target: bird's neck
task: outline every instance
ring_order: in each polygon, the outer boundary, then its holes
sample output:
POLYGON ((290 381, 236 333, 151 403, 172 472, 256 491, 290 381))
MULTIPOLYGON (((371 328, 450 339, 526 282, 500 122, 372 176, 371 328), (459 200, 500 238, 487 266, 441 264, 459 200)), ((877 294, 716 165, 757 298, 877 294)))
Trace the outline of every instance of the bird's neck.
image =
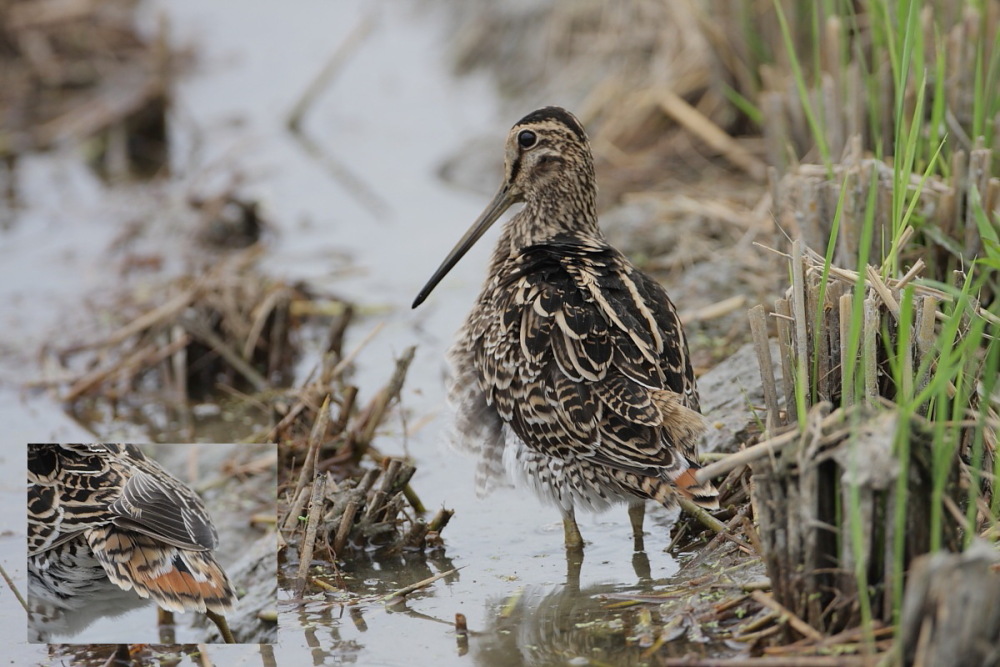
POLYGON ((523 209, 506 223, 491 258, 489 275, 496 277, 505 273, 503 266, 531 246, 555 242, 565 243, 571 239, 581 245, 598 248, 605 247, 607 243, 598 225, 595 211, 596 207, 592 199, 587 205, 576 208, 548 205, 547 200, 528 200, 523 209))
POLYGON ((604 241, 598 225, 595 196, 593 187, 571 188, 561 184, 552 186, 551 190, 540 192, 526 200, 523 208, 508 223, 504 234, 513 250, 551 241, 555 237, 575 236, 584 241, 604 241))

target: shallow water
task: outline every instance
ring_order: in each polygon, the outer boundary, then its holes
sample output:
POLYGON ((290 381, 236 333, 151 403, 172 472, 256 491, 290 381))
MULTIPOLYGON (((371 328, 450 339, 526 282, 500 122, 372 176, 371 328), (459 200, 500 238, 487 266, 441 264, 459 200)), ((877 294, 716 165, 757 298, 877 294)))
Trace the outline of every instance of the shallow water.
MULTIPOLYGON (((364 400, 391 375, 395 355, 415 342, 419 347, 402 394, 403 417, 389 423, 376 442, 382 453, 412 455, 419 469, 411 484, 429 508, 444 506, 457 511, 444 533, 445 555, 426 560, 356 564, 348 568, 356 593, 383 594, 453 567, 462 569, 390 607, 378 601, 345 609, 324 599, 283 607, 277 665, 348 663, 389 665, 432 664, 521 664, 601 657, 585 629, 604 593, 655 589, 679 567, 667 548, 671 516, 654 509, 647 518, 648 573, 643 562, 634 567, 631 533, 624 507, 599 516, 579 516, 588 551, 579 571, 565 559, 559 513, 531 496, 505 489, 477 499, 473 482, 474 462, 454 452, 446 440, 447 416, 443 392, 444 352, 475 297, 497 228, 491 231, 416 312, 408 306, 423 283, 486 202, 499 175, 504 136, 514 118, 502 117, 488 80, 453 78, 449 71, 447 21, 440 7, 416 0, 385 2, 303 0, 288 10, 270 2, 163 0, 147 6, 150 25, 157 11, 167 13, 175 42, 195 45, 198 62, 179 83, 172 125, 176 147, 172 166, 178 180, 209 180, 234 168, 246 175, 244 190, 264 200, 267 216, 276 226, 263 264, 270 273, 309 283, 376 309, 353 326, 344 349, 351 349, 380 322, 386 326, 358 357, 356 382, 364 400), (372 29, 304 119, 305 130, 322 152, 346 168, 382 201, 375 209, 303 148, 285 129, 285 117, 305 87, 342 42, 366 20, 372 29), (487 137, 496 172, 471 178, 486 184, 481 192, 460 191, 439 179, 439 168, 481 135, 487 137), (468 618, 468 646, 453 632, 456 612, 468 618), (411 433, 406 430, 429 414, 434 418, 411 433)), ((37 177, 27 173, 26 186, 41 191, 26 216, 38 221, 34 226, 21 222, 4 241, 36 254, 21 267, 5 263, 1 273, 33 276, 12 289, 27 317, 8 336, 42 336, 58 325, 63 307, 79 322, 87 314, 71 306, 80 293, 63 287, 70 280, 77 290, 114 282, 101 274, 101 253, 117 232, 102 221, 127 219, 128 196, 109 197, 71 157, 40 157, 37 177), (60 184, 51 196, 44 179, 60 184), (65 226, 71 209, 75 226, 65 226)), ((14 383, 0 385, 0 416, 10 416, 11 441, 89 437, 42 394, 19 395, 14 383)), ((12 604, 2 605, 6 622, 0 638, 21 643, 23 662, 43 658, 43 651, 23 646, 23 623, 12 604)), ((3 459, 2 502, 23 506, 23 485, 13 457, 3 459)), ((18 339, 6 337, 0 360, 22 380, 33 377, 33 367, 21 354, 6 354, 18 339)), ((257 654, 212 647, 218 664, 257 664, 257 654)), ((17 534, 3 533, 3 560, 18 573, 17 534)), ((614 650, 639 653, 617 628, 614 650)), ((116 431, 128 438, 131 426, 119 424, 116 431)))

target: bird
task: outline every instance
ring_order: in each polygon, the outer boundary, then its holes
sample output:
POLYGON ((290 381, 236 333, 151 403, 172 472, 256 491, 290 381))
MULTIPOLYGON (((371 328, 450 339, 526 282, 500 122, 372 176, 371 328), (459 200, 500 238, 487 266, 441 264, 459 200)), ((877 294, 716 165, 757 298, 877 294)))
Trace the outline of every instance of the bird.
POLYGON ((511 128, 505 143, 504 177, 497 193, 414 299, 413 308, 419 306, 469 249, 508 208, 519 203, 524 206, 504 224, 491 258, 483 288, 447 355, 451 369, 448 394, 456 414, 457 437, 480 456, 476 482, 483 490, 504 473, 561 509, 566 549, 583 551, 583 539, 576 521, 575 508, 601 511, 615 504, 627 504, 637 551, 641 550, 646 500, 672 507, 682 497, 705 509, 718 509, 717 489, 695 478, 698 442, 706 428, 684 331, 675 307, 664 288, 608 243, 598 224, 594 160, 586 132, 578 119, 562 107, 548 106, 527 114, 511 128))
POLYGON ((47 626, 43 620, 84 613, 83 628, 93 619, 95 609, 106 609, 113 616, 149 598, 164 610, 202 612, 215 622, 227 643, 233 640, 223 615, 232 610, 236 599, 232 583, 213 555, 219 535, 198 495, 133 444, 73 444, 37 443, 28 445, 27 468, 28 557, 29 597, 40 616, 36 628, 42 638, 47 626))

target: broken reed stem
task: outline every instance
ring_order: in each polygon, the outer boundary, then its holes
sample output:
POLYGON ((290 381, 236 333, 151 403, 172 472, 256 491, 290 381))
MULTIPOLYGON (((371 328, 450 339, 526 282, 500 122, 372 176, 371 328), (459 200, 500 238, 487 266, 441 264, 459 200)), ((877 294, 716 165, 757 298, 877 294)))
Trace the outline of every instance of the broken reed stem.
POLYGON ((24 609, 26 613, 30 615, 29 607, 11 578, 1 563, 0 564, 0 574, 7 584, 9 588, 24 609))
MULTIPOLYGON (((741 466, 746 465, 762 458, 772 455, 787 445, 797 440, 802 435, 796 427, 791 430, 735 453, 701 468, 693 474, 699 484, 704 484, 713 478, 727 473, 741 466)), ((844 419, 841 411, 835 411, 823 418, 818 424, 819 428, 824 429, 844 419)))
POLYGON ((461 568, 461 567, 442 572, 415 583, 401 588, 380 598, 381 601, 389 603, 397 602, 400 599, 416 591, 426 587, 440 579, 455 573, 461 568))
POLYGON ((152 366, 173 355, 190 342, 190 336, 184 336, 161 347, 154 343, 144 346, 124 359, 107 368, 97 370, 79 379, 60 400, 64 402, 71 403, 77 400, 80 396, 118 372, 147 365, 152 366))
MULTIPOLYGON (((796 381, 797 391, 806 392, 808 387, 809 367, 809 360, 808 335, 809 329, 806 313, 805 281, 804 277, 803 246, 801 239, 797 239, 793 244, 792 253, 792 300, 795 329, 795 355, 796 381)), ((799 414, 799 406, 797 399, 793 397, 796 413, 796 419, 800 420, 804 418, 805 414, 799 414)), ((809 402, 809 397, 805 396, 805 403, 809 402)))
POLYGON ((300 396, 298 401, 282 418, 278 423, 267 432, 263 437, 259 438, 255 437, 254 440, 261 440, 267 442, 275 442, 278 438, 278 434, 281 433, 291 425, 298 416, 304 411, 307 406, 304 400, 300 396))
POLYGON ((330 328, 329 335, 323 367, 323 373, 321 377, 321 382, 325 385, 329 385, 332 381, 332 371, 336 364, 326 363, 326 359, 330 359, 335 358, 339 360, 343 358, 343 343, 348 325, 353 321, 355 311, 353 306, 347 305, 341 315, 335 319, 330 328))
POLYGON ((461 656, 468 654, 469 644, 469 634, 467 624, 467 620, 464 614, 460 613, 455 613, 455 632, 458 655, 461 656))
POLYGON ((307 522, 305 539, 302 544, 296 586, 297 594, 301 595, 307 583, 309 570, 312 560, 315 545, 316 535, 325 497, 326 474, 315 477, 313 483, 311 505, 307 522))
POLYGON ((780 617, 786 619, 791 626, 800 634, 807 638, 818 642, 824 640, 824 635, 809 625, 790 610, 778 602, 770 595, 762 591, 753 591, 750 596, 760 604, 778 613, 780 617))
POLYGON ((825 651, 835 652, 839 647, 857 646, 867 633, 875 640, 891 639, 896 632, 896 627, 883 625, 877 621, 873 621, 873 628, 854 627, 832 635, 827 635, 817 642, 807 639, 803 639, 788 645, 767 647, 764 650, 767 655, 777 656, 786 655, 802 655, 804 651, 820 652, 825 651))
MULTIPOLYGON (((305 488, 313 478, 320 445, 329 423, 329 411, 330 395, 327 393, 310 433, 307 451, 294 492, 292 497, 298 500, 305 488)), ((295 520, 296 513, 285 519, 285 529, 290 530, 294 524, 289 524, 289 519, 295 520)))
POLYGON ((352 385, 344 386, 341 396, 341 404, 337 419, 333 424, 331 431, 332 435, 340 435, 346 428, 349 420, 356 400, 358 389, 352 385))
POLYGON ((192 318, 186 318, 183 322, 184 328, 216 352, 223 358, 259 392, 265 392, 271 385, 267 379, 221 338, 202 323, 192 318))
POLYGON ((452 518, 454 511, 441 508, 429 522, 415 521, 411 529, 405 538, 404 543, 412 547, 418 547, 430 532, 440 533, 452 518))
POLYGON ((158 307, 140 316, 105 339, 97 343, 72 349, 72 351, 78 351, 83 349, 103 347, 107 348, 115 346, 147 329, 172 318, 199 298, 206 281, 203 277, 191 288, 182 292, 172 299, 158 307))
POLYGON ((282 531, 291 533, 296 528, 299 522, 299 518, 302 514, 304 508, 309 494, 309 488, 302 488, 295 496, 292 504, 289 508, 282 525, 282 531))
POLYGON ((349 536, 354 522, 358 507, 358 502, 352 499, 347 502, 334 540, 333 549, 335 555, 338 556, 341 554, 349 536))
MULTIPOLYGON (((730 540, 737 525, 742 523, 749 509, 749 505, 743 505, 731 519, 725 525, 724 531, 716 533, 709 542, 702 547, 697 555, 684 566, 689 572, 700 565, 707 559, 718 556, 716 548, 724 541, 730 540)), ((760 554, 760 550, 754 550, 754 553, 760 554)), ((738 547, 739 543, 734 541, 738 547)))
POLYGON ((896 321, 898 321, 900 312, 900 307, 890 290, 882 280, 875 267, 868 265, 866 268, 866 277, 868 282, 876 292, 896 321))
POLYGON ((717 534, 721 534, 726 538, 748 553, 753 553, 752 547, 745 542, 729 532, 726 525, 688 498, 678 495, 677 497, 680 507, 704 526, 717 534))
MULTIPOLYGON (((187 345, 190 339, 188 335, 180 324, 174 324, 170 330, 171 342, 185 340, 184 344, 170 357, 170 370, 173 372, 175 399, 177 406, 189 407, 189 397, 186 379, 188 366, 187 345)), ((190 418, 190 409, 184 409, 185 416, 190 418)))
POLYGON ((268 291, 261 301, 255 306, 251 314, 253 319, 249 326, 243 345, 239 353, 245 359, 250 358, 262 334, 268 319, 275 310, 282 298, 289 299, 290 295, 288 288, 280 287, 268 291))
POLYGON ((420 498, 410 484, 407 484, 403 491, 405 497, 416 513, 421 514, 426 513, 427 509, 420 498))
POLYGON ((761 304, 748 311, 748 316, 755 350, 761 375, 766 411, 766 427, 770 432, 777 425, 778 413, 778 400, 766 320, 765 309, 761 304))
POLYGON ((675 658, 666 658, 660 664, 664 667, 855 667, 870 667, 878 663, 878 656, 854 656, 838 655, 836 656, 785 656, 746 658, 711 658, 693 659, 689 657, 675 658))
POLYGON ((395 479, 399 473, 402 464, 400 460, 391 458, 386 469, 382 475, 382 482, 380 486, 369 503, 368 508, 365 515, 365 519, 370 522, 374 522, 377 518, 391 492, 395 479))
POLYGON ((880 314, 877 300, 872 296, 865 299, 863 304, 864 322, 864 328, 862 340, 862 362, 864 374, 864 387, 866 404, 870 406, 877 405, 879 396, 877 378, 878 367, 877 358, 878 353, 877 342, 877 335, 879 331, 880 314))
POLYGON ((443 508, 441 508, 435 515, 427 525, 429 532, 436 532, 440 533, 450 521, 454 514, 454 511, 443 508))
POLYGON ((786 418, 781 425, 796 420, 797 409, 795 397, 794 380, 794 370, 792 332, 791 306, 787 299, 780 299, 775 301, 775 316, 777 329, 782 371, 782 386, 785 396, 786 418))
POLYGON ((289 131, 305 152, 327 169, 333 178, 344 186, 347 192, 377 217, 382 218, 388 210, 388 206, 384 199, 350 168, 350 165, 342 162, 306 134, 302 125, 302 119, 316 98, 329 83, 347 60, 356 53, 357 49, 370 33, 374 25, 370 17, 365 17, 340 45, 317 76, 307 87, 294 106, 286 121, 289 131))
POLYGON ((360 353, 377 335, 385 325, 384 321, 377 324, 351 351, 336 364, 328 376, 331 380, 339 377, 350 365, 360 353))
POLYGON ((838 303, 839 311, 840 343, 840 350, 841 370, 840 374, 841 384, 841 404, 845 407, 850 407, 855 404, 854 386, 846 373, 847 365, 847 360, 856 358, 855 350, 851 346, 850 326, 853 309, 853 295, 849 293, 841 296, 838 303))
POLYGON ((662 88, 656 94, 658 103, 661 109, 679 124, 721 153, 735 166, 743 170, 754 180, 759 183, 766 182, 767 166, 741 145, 735 139, 669 88, 662 88))
POLYGON ((296 102, 288 116, 286 122, 289 129, 293 132, 299 132, 303 117, 318 97, 327 87, 344 65, 370 35, 375 25, 372 15, 366 15, 360 22, 337 47, 330 58, 317 75, 309 84, 296 102))
POLYGON ((397 360, 394 372, 388 383, 373 399, 366 409, 362 429, 354 441, 362 452, 371 441, 374 436, 374 432, 381 422, 384 414, 391 402, 398 397, 404 383, 408 369, 415 355, 416 346, 410 346, 404 351, 402 356, 397 360))

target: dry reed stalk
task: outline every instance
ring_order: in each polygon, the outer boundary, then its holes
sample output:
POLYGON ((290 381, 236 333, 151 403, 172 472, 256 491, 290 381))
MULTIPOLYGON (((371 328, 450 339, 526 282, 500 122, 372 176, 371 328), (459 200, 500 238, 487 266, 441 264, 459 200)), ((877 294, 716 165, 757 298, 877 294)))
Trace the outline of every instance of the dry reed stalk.
POLYGON ((664 112, 719 152, 735 166, 743 170, 755 181, 764 182, 766 175, 766 165, 750 153, 727 133, 672 91, 664 88, 657 95, 660 107, 664 112))
MULTIPOLYGON (((320 409, 309 438, 306 456, 299 474, 298 480, 292 497, 298 499, 306 487, 314 477, 320 447, 329 419, 329 407, 330 397, 326 396, 320 409)), ((286 530, 293 528, 286 522, 286 530)))
POLYGON ((161 303, 131 302, 131 292, 117 308, 122 312, 139 311, 139 315, 101 340, 68 348, 59 357, 61 364, 87 354, 91 369, 74 377, 59 377, 54 384, 70 383, 62 398, 71 405, 83 400, 121 401, 128 395, 141 393, 135 387, 158 386, 175 398, 182 420, 191 421, 185 401, 215 392, 219 386, 246 385, 261 393, 289 378, 296 354, 289 331, 292 319, 289 314, 295 299, 313 298, 292 287, 270 280, 255 270, 260 251, 254 247, 218 263, 196 279, 181 278, 153 294, 154 299, 165 293, 175 293, 161 303))
POLYGON ((109 175, 115 175, 117 161, 122 172, 149 175, 166 167, 168 147, 165 132, 170 82, 177 54, 169 49, 166 22, 161 20, 149 39, 135 29, 134 6, 123 0, 103 2, 4 2, 3 10, 5 21, 5 48, 0 57, 1 82, 0 105, 13 110, 0 119, 0 157, 12 159, 29 152, 47 150, 62 142, 78 143, 95 136, 104 156, 98 159, 109 175))
POLYGON ((921 557, 915 561, 907 584, 900 623, 899 644, 900 655, 894 664, 919 665, 951 664, 956 665, 974 665, 987 664, 996 656, 996 648, 1000 643, 1000 616, 996 602, 1000 595, 1000 571, 994 568, 1000 559, 992 546, 978 541, 962 554, 938 553, 921 557))
MULTIPOLYGON (((790 414, 794 414, 793 374, 800 385, 816 389, 804 391, 808 414, 796 416, 801 426, 699 470, 706 479, 752 461, 754 505, 758 513, 761 540, 776 600, 818 631, 836 631, 856 625, 861 617, 849 591, 857 591, 855 555, 865 559, 876 619, 891 622, 893 587, 899 585, 891 546, 900 538, 904 544, 904 566, 928 550, 931 540, 926 518, 932 514, 932 440, 919 416, 905 418, 895 410, 884 411, 885 402, 901 391, 910 396, 926 383, 937 353, 934 346, 938 306, 951 296, 915 281, 923 265, 917 264, 899 278, 888 278, 871 268, 861 273, 825 264, 823 258, 796 242, 789 257, 793 284, 775 305, 786 397, 790 414), (905 531, 898 539, 895 524, 887 519, 896 515, 896 478, 906 474, 908 491, 905 531), (849 322, 859 281, 862 289, 864 322, 856 350, 851 347, 849 322), (863 396, 853 396, 853 384, 839 377, 846 362, 854 354, 862 379, 863 396), (912 298, 908 349, 898 351, 903 298, 912 298), (893 447, 901 428, 905 428, 910 452, 907 471, 900 471, 893 447), (888 349, 900 356, 895 374, 885 372, 888 349), (824 399, 852 407, 828 414, 824 399), (851 508, 854 530, 846 530, 849 524, 837 508, 851 508), (862 544, 854 544, 855 534, 861 534, 862 544)), ((968 494, 960 488, 958 466, 951 466, 941 503, 946 515, 940 538, 945 546, 956 547, 966 518, 963 506, 968 494)), ((763 332, 761 308, 751 313, 751 327, 763 332)), ((989 316, 976 303, 965 316, 989 316)), ((771 367, 761 354, 761 367, 771 367)))
POLYGON ((308 572, 312 564, 313 555, 320 518, 324 508, 326 485, 326 475, 318 475, 313 481, 312 485, 310 509, 306 525, 306 533, 302 545, 299 565, 297 573, 297 595, 301 596, 308 582, 308 572))
MULTIPOLYGON (((860 159, 856 152, 860 144, 855 142, 845 162, 826 168, 805 164, 790 170, 770 188, 775 217, 780 227, 804 242, 807 248, 825 248, 830 237, 843 190, 839 230, 832 264, 847 270, 856 269, 865 217, 872 216, 873 226, 869 257, 880 258, 887 254, 882 240, 892 237, 892 194, 895 186, 891 167, 874 159, 860 159), (867 210, 870 188, 875 188, 873 212, 867 210)), ((906 183, 908 195, 919 198, 915 208, 923 217, 918 235, 911 229, 904 230, 894 246, 902 264, 922 265, 921 275, 948 283, 951 267, 964 265, 983 251, 971 201, 978 198, 987 217, 1000 226, 1000 179, 991 176, 991 150, 975 149, 968 160, 961 150, 952 156, 952 177, 948 183, 933 175, 925 181, 916 173, 906 183)), ((996 289, 995 283, 988 283, 986 290, 996 289)))
POLYGON ((762 384, 767 414, 766 428, 771 433, 777 425, 778 411, 777 392, 769 343, 765 311, 763 305, 758 305, 748 312, 754 346, 762 376, 762 384))

